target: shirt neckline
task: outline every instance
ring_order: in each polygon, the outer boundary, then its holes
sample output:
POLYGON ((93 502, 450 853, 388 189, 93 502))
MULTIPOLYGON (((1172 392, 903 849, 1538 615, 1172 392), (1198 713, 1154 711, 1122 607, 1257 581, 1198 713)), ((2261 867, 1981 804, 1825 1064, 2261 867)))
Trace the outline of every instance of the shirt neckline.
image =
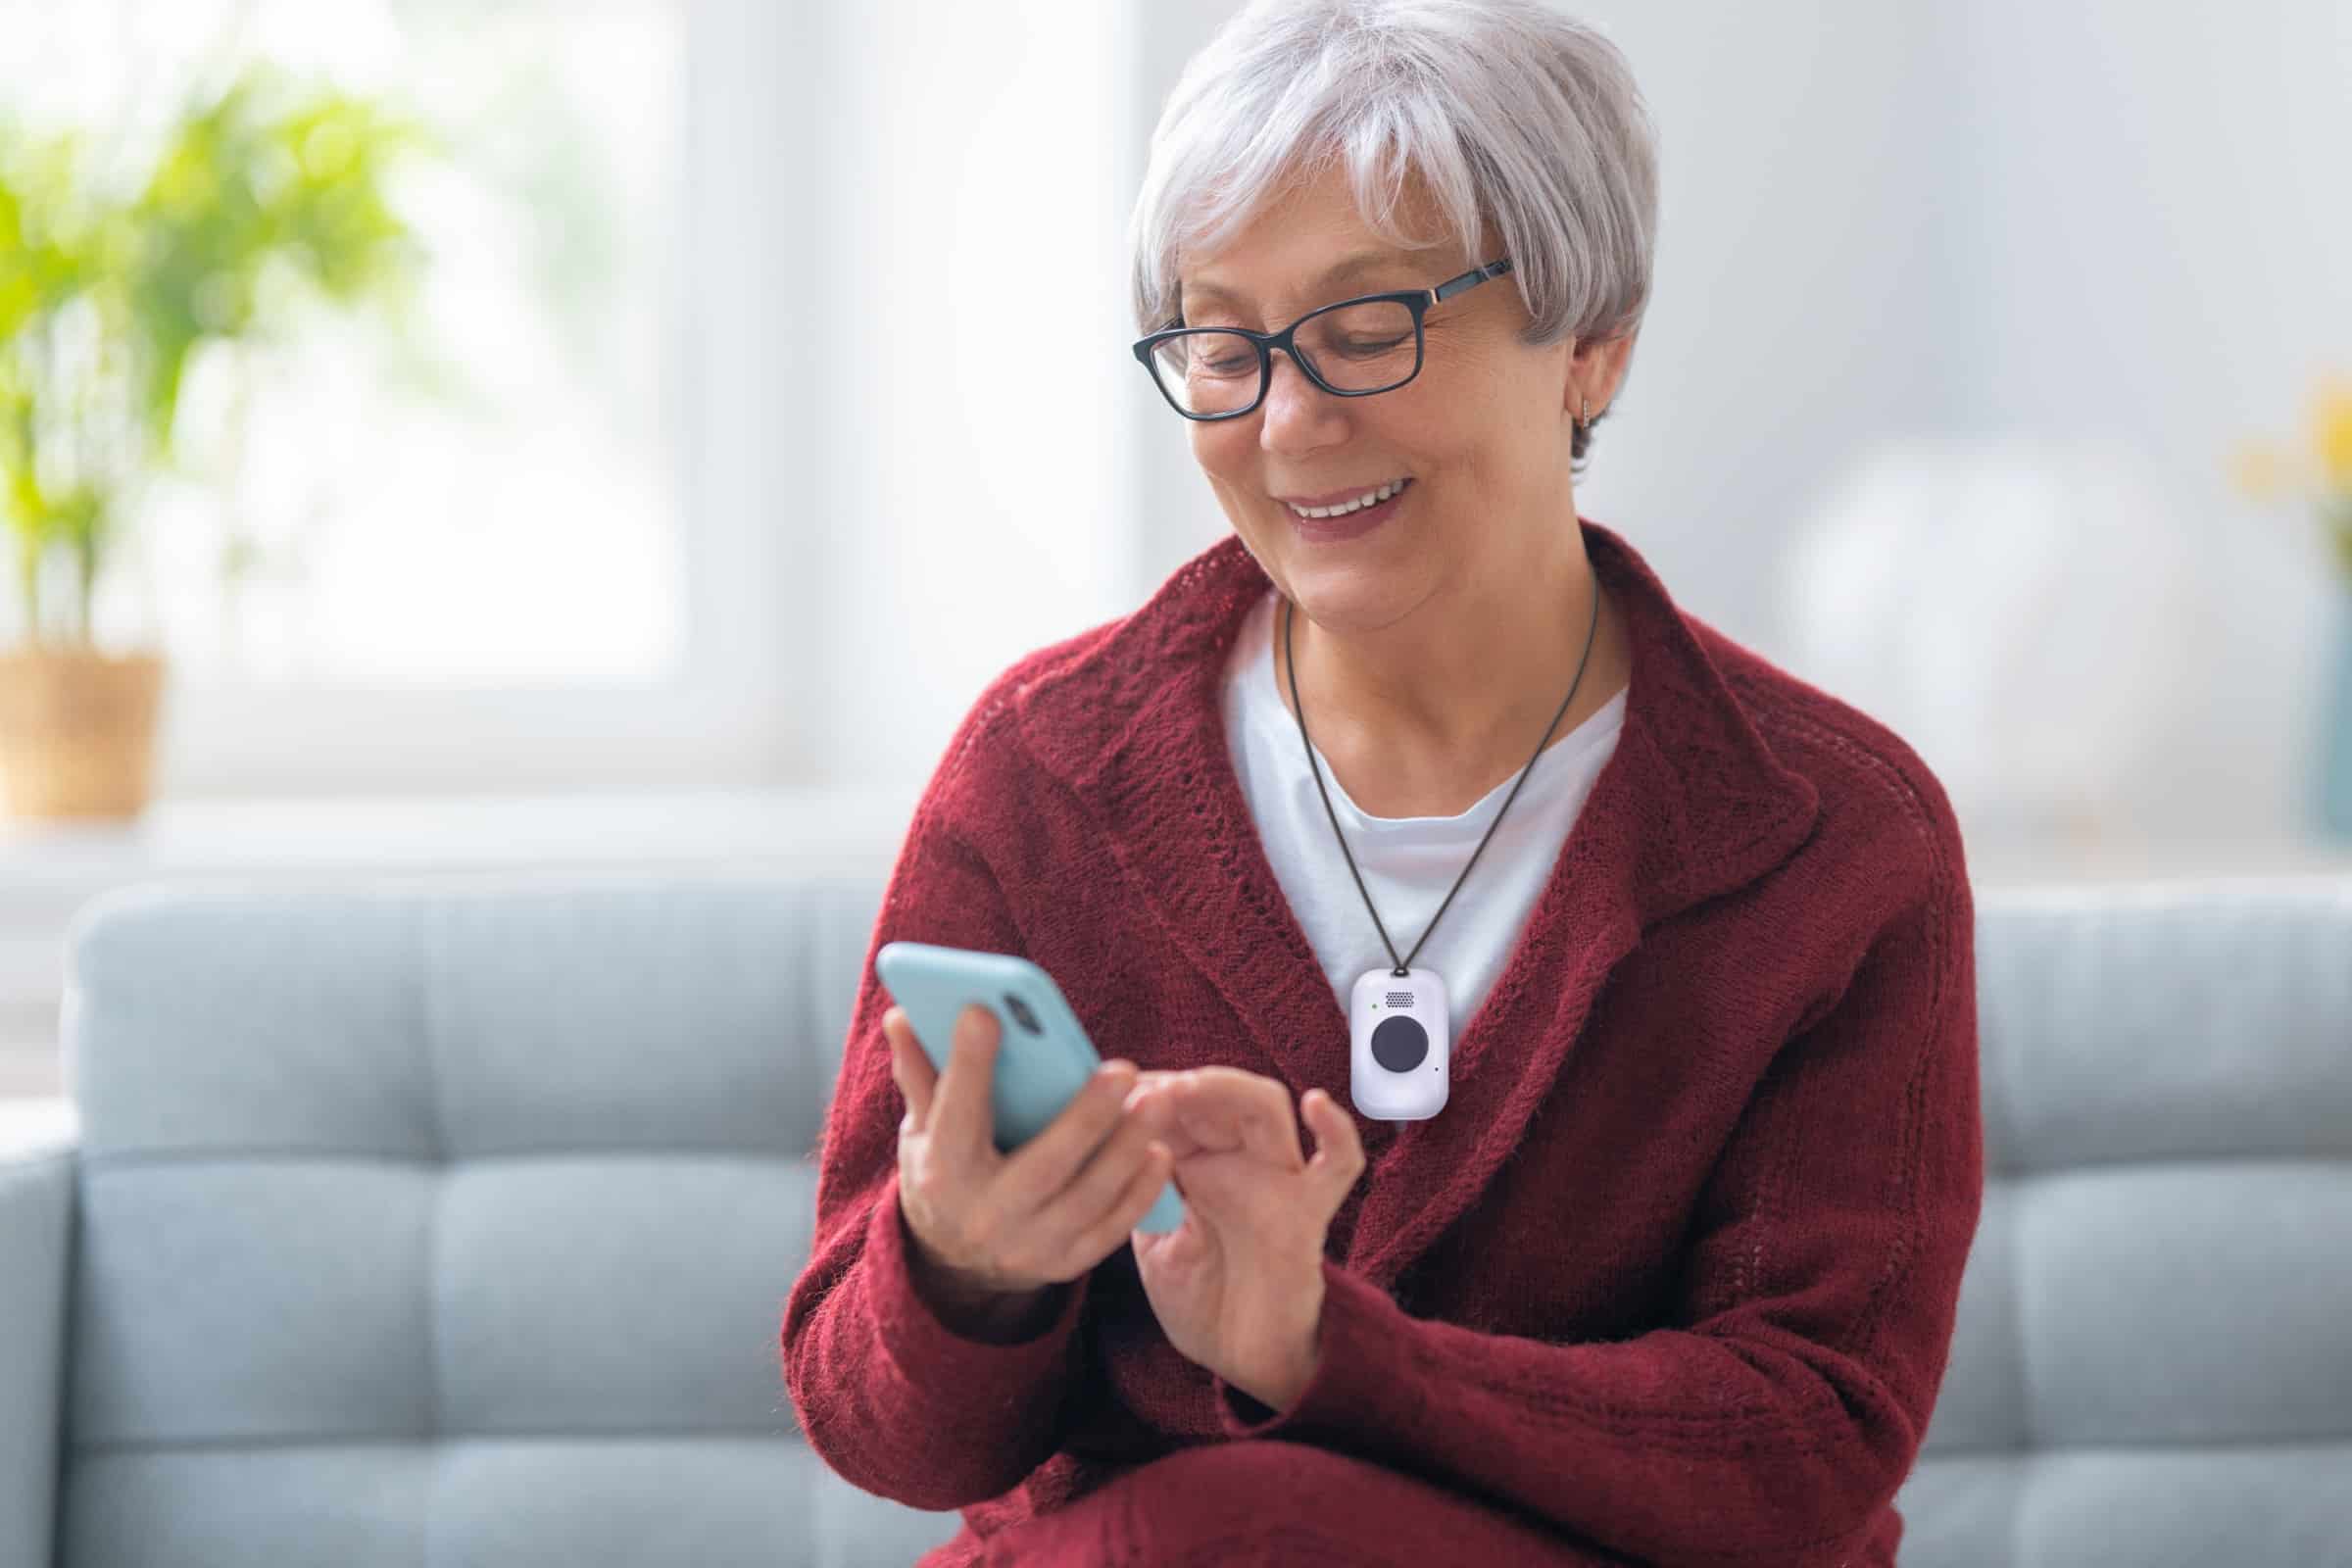
MULTIPOLYGON (((1520 779, 1520 772, 1515 770, 1465 810, 1452 815, 1379 816, 1364 810, 1346 791, 1320 746, 1309 741, 1334 808, 1352 817, 1354 824, 1367 834, 1447 833, 1472 828, 1481 830, 1520 779)), ((1299 726, 1281 697, 1272 651, 1272 630, 1277 614, 1277 593, 1270 591, 1258 611, 1260 646, 1252 656, 1253 675, 1266 722, 1280 732, 1271 739, 1296 745, 1299 726)), ((1557 758, 1563 762, 1585 756, 1619 727, 1629 692, 1622 690, 1565 735, 1556 739, 1539 755, 1528 788, 1537 788, 1556 775, 1557 767, 1544 765, 1557 758)))

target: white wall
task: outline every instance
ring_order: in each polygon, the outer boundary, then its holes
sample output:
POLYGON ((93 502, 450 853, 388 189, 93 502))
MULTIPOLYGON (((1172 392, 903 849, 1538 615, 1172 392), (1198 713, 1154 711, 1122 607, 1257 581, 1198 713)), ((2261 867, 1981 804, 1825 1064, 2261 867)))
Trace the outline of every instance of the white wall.
POLYGON ((1114 412, 1133 367, 1121 309, 1124 201, 1115 107, 1125 101, 1128 7, 1026 0, 974 7, 934 0, 878 0, 828 8, 827 118, 839 131, 806 154, 821 161, 830 189, 817 232, 826 310, 829 463, 811 525, 808 587, 781 601, 785 612, 821 615, 834 656, 821 686, 818 767, 822 780, 914 797, 982 686, 1022 654, 1131 609, 1132 424, 1114 412))
POLYGON ((1978 0, 1948 10, 1950 137, 1970 150, 1965 287, 1962 419, 1976 427, 2113 438, 2136 451, 2212 570, 2203 615, 2180 631, 2210 663, 2147 757, 2133 813, 2150 828, 2204 837, 2257 831, 2293 815, 2314 766, 2317 685, 2330 630, 2316 535, 2248 506, 2230 492, 2222 464, 2229 446, 2247 435, 2300 433, 2315 376, 2328 363, 2352 370, 2352 197, 2343 174, 2352 138, 2352 8, 2326 0, 2256 0, 2230 7, 2138 6, 2120 0, 1978 0))
MULTIPOLYGON (((1601 427, 1578 509, 1632 538, 1686 608, 1804 675, 1776 600, 1776 564, 1803 520, 1876 443, 1915 433, 2009 434, 2117 442, 2135 452, 2212 564, 2203 620, 2180 629, 2209 655, 2138 769, 2126 825, 2205 839, 2285 832, 2307 779, 2329 599, 2316 541, 2230 494, 2223 460, 2240 437, 2295 429, 2319 368, 2352 364, 2352 219, 2341 153, 2352 140, 2352 7, 2313 0, 2258 0, 2236 8, 2146 7, 2116 0, 1954 0, 1934 6, 1807 0, 1772 7, 1601 0, 1570 8, 1625 50, 1661 128, 1662 229, 1653 302, 1613 417, 1601 427)), ((1171 420, 1146 419, 1137 514, 1147 541, 1134 594, 1227 527, 1171 420)), ((1223 0, 1157 0, 1146 8, 1139 93, 1125 134, 1145 136, 1184 60, 1237 5, 1223 0)), ((1900 732, 1912 715, 1879 711, 1900 732)))

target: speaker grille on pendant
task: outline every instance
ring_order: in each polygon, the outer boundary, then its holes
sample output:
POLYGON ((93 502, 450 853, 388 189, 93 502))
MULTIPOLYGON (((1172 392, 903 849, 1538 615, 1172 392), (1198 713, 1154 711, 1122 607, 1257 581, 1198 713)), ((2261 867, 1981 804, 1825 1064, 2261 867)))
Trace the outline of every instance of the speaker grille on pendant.
POLYGON ((1393 992, 1385 994, 1385 1005, 1409 1007, 1413 1005, 1413 994, 1408 992, 1393 992))

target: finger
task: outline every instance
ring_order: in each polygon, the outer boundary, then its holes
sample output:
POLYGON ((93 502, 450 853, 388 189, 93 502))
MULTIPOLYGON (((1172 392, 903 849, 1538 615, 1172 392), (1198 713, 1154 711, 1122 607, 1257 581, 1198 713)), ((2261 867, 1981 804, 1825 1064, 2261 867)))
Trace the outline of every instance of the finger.
POLYGON ((921 1131, 927 1126, 937 1074, 921 1048, 903 1009, 893 1005, 884 1015, 883 1026, 890 1043, 892 1075, 906 1105, 908 1131, 921 1131))
MULTIPOLYGON (((1127 1098, 1132 1107, 1120 1111, 1107 1138, 1064 1185, 1042 1200, 1037 1222, 1051 1233, 1082 1236, 1116 1209, 1137 1169, 1154 1146, 1166 1152, 1170 1166, 1175 1162, 1162 1132, 1171 1119, 1167 1102, 1152 1096, 1140 1100, 1131 1092, 1127 1098)), ((1013 1172, 1008 1168, 1004 1180, 1012 1192, 1013 1172)))
POLYGON ((1130 1091, 1129 1102, 1131 1105, 1157 1086, 1184 1076, 1182 1071, 1170 1069, 1143 1069, 1138 1072, 1134 1088, 1130 1091))
POLYGON ((1209 1216, 1250 1212, 1252 1204, 1263 1197, 1267 1184, 1267 1171, 1259 1156, 1241 1151, 1206 1152, 1178 1163, 1175 1174, 1181 1194, 1209 1216))
POLYGON ((1124 1107, 1130 1117, 1148 1109, 1152 1133, 1169 1148, 1172 1158, 1179 1161, 1201 1151, 1204 1146, 1182 1125, 1179 1096, 1172 1092, 1175 1084, 1188 1076, 1186 1072, 1171 1070, 1146 1070, 1139 1073, 1137 1082, 1127 1095, 1124 1107))
POLYGON ((1167 1183, 1174 1162, 1165 1145, 1154 1141, 1147 1146, 1142 1160, 1104 1212, 1082 1233, 1072 1251, 1078 1273, 1088 1269, 1114 1250, 1133 1231, 1156 1201, 1167 1183))
POLYGON ((1306 1168, 1310 1183, 1328 1212, 1336 1211, 1365 1168, 1364 1149, 1353 1115, 1320 1088, 1310 1089, 1300 1103, 1316 1139, 1316 1152, 1306 1168))
POLYGON ((1303 1169, 1305 1162, 1298 1131, 1298 1111, 1289 1086, 1268 1077, 1250 1075, 1244 1087, 1255 1113, 1249 1115, 1244 1130, 1251 1152, 1292 1172, 1303 1169))
POLYGON ((1069 1187, 1090 1158, 1119 1127, 1126 1099, 1134 1087, 1136 1067, 1121 1058, 1102 1065, 1045 1129, 1011 1154, 1001 1178, 1008 1208, 1015 1213, 1037 1213, 1069 1187))
POLYGON ((992 1095, 994 1066, 1002 1031, 991 1009, 975 1002, 961 1008, 955 1021, 948 1067, 938 1080, 927 1124, 935 1148, 975 1169, 984 1164, 994 1151, 992 1095))
POLYGON ((1288 1087, 1277 1081, 1234 1068, 1213 1066, 1186 1072, 1158 1089, 1176 1100, 1180 1127, 1198 1150, 1245 1151, 1282 1170, 1298 1171, 1304 1164, 1288 1087))

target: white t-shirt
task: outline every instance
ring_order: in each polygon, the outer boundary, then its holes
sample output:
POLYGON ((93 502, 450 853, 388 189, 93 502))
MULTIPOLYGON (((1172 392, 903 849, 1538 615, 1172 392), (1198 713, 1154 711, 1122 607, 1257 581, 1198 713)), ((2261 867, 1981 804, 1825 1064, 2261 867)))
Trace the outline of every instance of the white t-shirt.
MULTIPOLYGON (((1270 590, 1244 622, 1225 674, 1222 703, 1229 751, 1272 869, 1346 1011, 1354 982, 1365 971, 1412 953, 1518 780, 1516 772, 1460 815, 1384 818, 1361 811, 1340 784, 1319 745, 1314 749, 1331 808, 1329 815, 1300 743, 1298 724, 1280 695, 1273 657, 1278 592, 1270 590), (1396 952, 1390 956, 1333 833, 1333 813, 1396 952)), ((1438 970, 1446 984, 1452 1036, 1456 1041, 1500 972, 1621 730, 1627 694, 1621 692, 1591 717, 1543 751, 1486 848, 1412 963, 1438 970)))

